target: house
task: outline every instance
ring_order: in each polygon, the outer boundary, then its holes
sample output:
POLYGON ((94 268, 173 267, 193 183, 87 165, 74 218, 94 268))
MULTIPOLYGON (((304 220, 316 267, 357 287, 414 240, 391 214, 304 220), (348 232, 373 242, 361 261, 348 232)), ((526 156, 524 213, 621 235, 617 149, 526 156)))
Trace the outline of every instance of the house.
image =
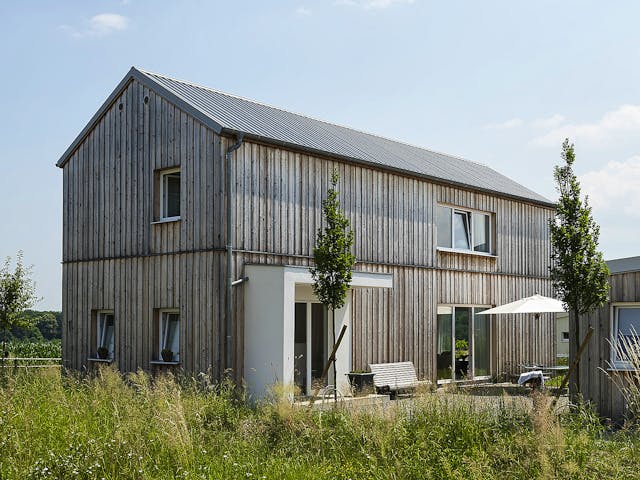
MULTIPOLYGON (((640 329, 640 256, 606 261, 610 271, 609 286, 609 301, 602 307, 587 315, 580 317, 578 324, 580 338, 584 338, 589 326, 594 327, 594 333, 580 361, 579 376, 580 392, 585 399, 593 403, 598 413, 617 422, 623 421, 627 406, 624 397, 614 381, 624 380, 631 375, 637 380, 638 376, 633 367, 625 358, 620 358, 619 343, 624 336, 631 341, 637 340, 640 329)), ((571 324, 570 327, 572 336, 575 326, 571 324)))
POLYGON ((181 368, 189 372, 209 371, 216 379, 228 368, 257 395, 274 382, 295 383, 306 393, 318 376, 332 342, 329 317, 313 294, 309 269, 316 233, 322 224, 321 204, 335 169, 339 172, 340 200, 354 230, 357 264, 345 307, 336 314, 336 331, 348 327, 337 361, 339 386, 344 387, 344 373, 376 362, 413 361, 419 377, 443 383, 462 379, 484 379, 513 370, 523 361, 552 363, 556 355, 554 315, 542 315, 539 321, 514 317, 486 318, 475 314, 483 309, 536 293, 551 296, 549 222, 554 210, 552 202, 484 165, 314 119, 182 81, 132 68, 57 162, 64 175, 63 309, 64 315, 63 356, 65 365, 76 370, 112 360, 123 371, 181 368))

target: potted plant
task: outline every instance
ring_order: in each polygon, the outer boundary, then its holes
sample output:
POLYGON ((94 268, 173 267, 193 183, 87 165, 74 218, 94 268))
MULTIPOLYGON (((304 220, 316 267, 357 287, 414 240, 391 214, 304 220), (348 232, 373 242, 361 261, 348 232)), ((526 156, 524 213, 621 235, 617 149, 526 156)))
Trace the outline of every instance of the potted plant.
POLYGON ((161 351, 161 356, 163 361, 166 362, 172 362, 174 354, 172 350, 166 348, 161 351))
POLYGON ((102 346, 98 348, 97 351, 98 358, 103 359, 107 359, 109 356, 109 350, 107 347, 103 346, 102 346))
POLYGON ((374 391, 374 385, 373 381, 374 373, 370 372, 362 371, 352 371, 347 374, 349 382, 355 394, 362 393, 370 393, 374 391))

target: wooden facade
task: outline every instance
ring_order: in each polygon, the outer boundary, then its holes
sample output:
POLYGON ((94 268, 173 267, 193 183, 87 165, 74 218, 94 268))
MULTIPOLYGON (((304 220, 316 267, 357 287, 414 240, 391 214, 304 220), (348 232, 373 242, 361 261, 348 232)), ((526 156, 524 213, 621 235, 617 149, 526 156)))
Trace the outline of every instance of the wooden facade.
MULTIPOLYGON (((226 191, 224 152, 235 139, 220 135, 143 84, 132 79, 114 99, 64 164, 63 322, 63 356, 66 367, 84 369, 94 350, 95 314, 103 309, 115 312, 115 361, 122 370, 150 369, 157 352, 157 317, 159 309, 174 308, 181 311, 181 367, 190 372, 211 371, 215 378, 221 375, 224 353, 226 191), (181 220, 156 223, 157 171, 179 166, 181 170, 181 220)), ((355 233, 356 270, 394 274, 393 290, 364 289, 353 291, 352 310, 353 325, 352 344, 354 369, 363 369, 370 363, 413 360, 420 377, 435 379, 436 310, 438 305, 497 305, 536 293, 553 294, 548 271, 550 252, 548 221, 553 212, 549 205, 462 188, 326 156, 317 155, 247 139, 235 154, 235 231, 233 260, 236 278, 241 278, 246 264, 309 265, 316 233, 321 224, 321 203, 334 168, 340 173, 339 196, 355 233), (492 213, 494 220, 495 256, 440 251, 436 249, 435 213, 438 202, 492 213)), ((515 370, 518 362, 552 363, 555 358, 555 324, 553 315, 542 315, 540 320, 515 316, 492 318, 493 374, 515 370)), ((243 374, 243 286, 236 286, 233 300, 236 331, 235 372, 243 374)))
MULTIPOLYGON (((580 338, 584 338, 589 326, 593 327, 594 333, 586 349, 581 358, 579 372, 580 376, 579 383, 582 397, 593 404, 599 414, 620 423, 624 418, 627 406, 623 395, 612 379, 616 377, 624 382, 631 373, 637 382, 637 373, 614 368, 612 360, 613 310, 615 306, 633 305, 640 306, 640 271, 627 271, 629 272, 612 273, 609 280, 609 303, 588 315, 581 317, 578 325, 580 338)), ((577 322, 570 322, 570 336, 574 335, 577 322)), ((572 345, 571 359, 576 355, 572 345)))

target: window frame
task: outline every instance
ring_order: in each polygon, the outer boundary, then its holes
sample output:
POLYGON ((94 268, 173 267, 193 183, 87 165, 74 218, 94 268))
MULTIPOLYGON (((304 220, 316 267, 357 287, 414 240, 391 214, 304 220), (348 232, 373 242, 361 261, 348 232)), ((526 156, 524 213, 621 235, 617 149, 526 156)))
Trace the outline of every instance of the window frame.
POLYGON ((115 316, 113 310, 97 310, 96 313, 96 358, 98 358, 97 353, 97 349, 101 348, 103 345, 105 333, 106 320, 107 316, 111 316, 113 320, 113 335, 111 348, 109 349, 108 356, 106 360, 112 361, 115 356, 115 316))
MULTIPOLYGON (((610 318, 611 320, 610 325, 611 329, 610 334, 610 370, 622 370, 635 371, 630 362, 622 360, 617 357, 618 331, 619 316, 618 314, 621 309, 635 309, 640 310, 640 303, 634 302, 627 302, 623 303, 612 303, 610 309, 610 318)), ((638 331, 638 337, 640 337, 640 328, 638 331)))
POLYGON ((159 171, 159 222, 167 222, 180 220, 182 212, 182 182, 181 167, 176 167, 174 168, 164 169, 159 171), (170 216, 166 215, 167 208, 168 194, 166 191, 165 181, 168 176, 176 173, 180 173, 180 197, 179 206, 180 214, 176 216, 170 216))
POLYGON ((437 245, 438 239, 437 231, 435 236, 436 240, 436 250, 450 252, 470 254, 483 256, 496 257, 494 250, 494 232, 495 228, 493 220, 494 214, 489 212, 461 207, 443 203, 436 203, 436 210, 435 221, 436 230, 438 227, 438 214, 437 209, 442 208, 446 208, 450 210, 450 219, 449 224, 451 229, 449 233, 451 242, 449 247, 437 245), (480 250, 475 250, 475 225, 474 216, 481 215, 488 218, 488 222, 487 243, 489 247, 487 252, 480 250), (464 218, 468 219, 468 240, 470 247, 469 249, 459 248, 455 246, 456 242, 455 229, 455 214, 463 214, 464 218))
POLYGON ((158 360, 154 363, 168 363, 175 364, 180 363, 180 346, 181 338, 180 329, 182 315, 179 309, 160 309, 158 312, 158 360), (165 333, 164 326, 165 322, 169 320, 169 315, 177 315, 178 317, 177 323, 178 323, 176 332, 178 349, 177 351, 172 350, 174 356, 172 362, 165 362, 162 358, 162 352, 166 347, 168 329, 165 333))

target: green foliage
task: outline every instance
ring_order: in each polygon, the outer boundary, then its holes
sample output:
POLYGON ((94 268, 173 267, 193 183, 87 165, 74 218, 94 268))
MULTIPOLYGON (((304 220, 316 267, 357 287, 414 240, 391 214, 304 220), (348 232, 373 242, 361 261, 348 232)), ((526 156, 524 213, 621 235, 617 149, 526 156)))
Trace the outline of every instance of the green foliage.
POLYGON ((37 299, 35 295, 35 286, 30 278, 31 268, 23 266, 22 259, 22 252, 18 252, 15 270, 12 272, 10 268, 11 264, 11 259, 7 258, 4 265, 0 269, 0 330, 4 335, 5 340, 7 334, 12 327, 29 325, 29 321, 20 315, 24 310, 33 306, 37 299))
POLYGON ((353 245, 354 235, 348 219, 341 208, 336 188, 339 177, 338 173, 334 171, 331 182, 332 186, 327 193, 327 197, 322 203, 325 221, 325 228, 318 230, 316 244, 313 253, 315 266, 310 269, 314 281, 313 288, 319 300, 331 310, 339 309, 345 304, 346 294, 352 279, 352 269, 356 260, 351 251, 353 245))
POLYGON ((555 290, 568 308, 577 315, 583 315, 602 305, 607 301, 609 270, 598 249, 599 227, 593 219, 587 197, 582 202, 580 185, 573 169, 575 158, 574 146, 566 139, 562 146, 562 157, 564 165, 555 167, 554 174, 559 194, 555 217, 550 223, 552 247, 552 260, 551 275, 555 290))
POLYGON ((14 340, 7 343, 7 350, 10 357, 27 358, 61 358, 61 342, 58 338, 53 340, 42 340, 38 341, 20 340, 14 340))
POLYGON ((12 374, 0 387, 0 479, 217 479, 413 479, 465 479, 578 478, 583 479, 640 478, 636 462, 640 454, 640 435, 637 430, 606 431, 594 413, 581 408, 558 419, 548 414, 548 409, 526 407, 524 403, 505 396, 494 405, 463 395, 430 394, 394 404, 381 411, 310 410, 279 403, 250 408, 231 387, 215 386, 195 378, 149 377, 141 372, 123 377, 110 368, 101 368, 95 376, 60 375, 57 370, 12 374))

